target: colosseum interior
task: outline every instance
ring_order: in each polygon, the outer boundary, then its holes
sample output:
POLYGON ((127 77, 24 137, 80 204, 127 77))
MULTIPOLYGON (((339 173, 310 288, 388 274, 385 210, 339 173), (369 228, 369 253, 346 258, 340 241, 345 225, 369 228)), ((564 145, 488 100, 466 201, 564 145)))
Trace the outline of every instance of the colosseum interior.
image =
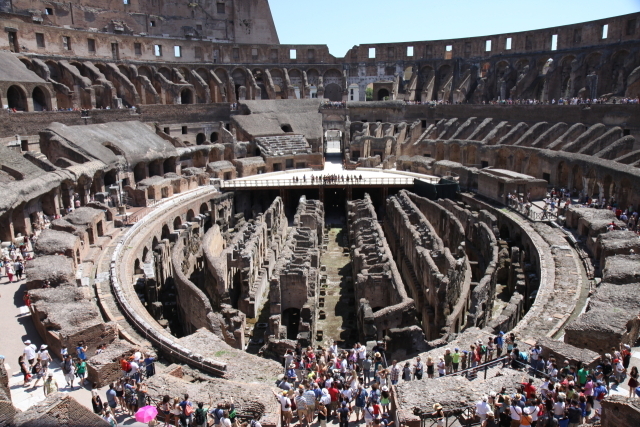
MULTIPOLYGON (((156 355, 156 374, 145 381, 152 402, 187 392, 194 401, 234 399, 241 420, 256 416, 263 427, 284 427, 277 387, 286 353, 298 346, 352 348, 356 342, 383 354, 385 362, 424 360, 504 333, 513 334, 521 349, 540 343, 544 355, 593 368, 612 347, 635 345, 640 333, 640 242, 637 219, 640 189, 640 13, 539 30, 451 40, 356 45, 342 59, 331 55, 326 45, 281 45, 267 0, 223 0, 182 4, 152 0, 96 1, 0 0, 0 103, 0 239, 4 256, 12 245, 27 245, 26 278, 15 299, 28 290, 32 341, 47 344, 57 366, 62 348, 75 355, 78 341, 86 344, 88 380, 102 391, 121 376, 120 360, 140 351, 156 355), (545 202, 559 193, 561 202, 545 202)), ((479 425, 466 411, 489 390, 513 389, 527 372, 493 365, 481 375, 402 381, 391 387, 390 415, 399 427, 430 427, 433 404, 442 403, 453 425, 479 425)), ((16 400, 16 361, 23 348, 18 342, 11 368, 3 368, 0 425, 22 426, 62 415, 81 421, 64 425, 109 425, 91 413, 90 396, 56 392, 43 402, 16 400)), ((602 402, 602 426, 640 426, 640 406, 632 399, 613 395, 602 402)))

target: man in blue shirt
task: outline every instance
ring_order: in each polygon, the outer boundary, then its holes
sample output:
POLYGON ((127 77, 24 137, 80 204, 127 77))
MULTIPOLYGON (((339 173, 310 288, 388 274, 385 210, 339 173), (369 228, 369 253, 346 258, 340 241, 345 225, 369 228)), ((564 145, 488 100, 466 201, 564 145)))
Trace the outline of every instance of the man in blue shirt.
POLYGON ((504 332, 500 331, 498 335, 494 340, 496 345, 497 353, 497 357, 500 357, 502 353, 503 349, 504 342, 503 338, 504 332))
POLYGON ((364 420, 364 410, 368 396, 368 392, 364 389, 362 385, 360 384, 356 393, 355 398, 355 406, 356 422, 359 422, 360 418, 361 414, 364 420))

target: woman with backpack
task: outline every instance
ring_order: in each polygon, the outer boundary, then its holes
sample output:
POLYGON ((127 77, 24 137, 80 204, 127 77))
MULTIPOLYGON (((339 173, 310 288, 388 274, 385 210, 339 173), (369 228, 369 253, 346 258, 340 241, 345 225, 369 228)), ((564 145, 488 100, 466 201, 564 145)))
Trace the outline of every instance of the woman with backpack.
POLYGON ((193 417, 195 427, 207 427, 207 409, 204 408, 204 406, 203 402, 199 402, 196 409, 194 413, 194 419, 193 417))

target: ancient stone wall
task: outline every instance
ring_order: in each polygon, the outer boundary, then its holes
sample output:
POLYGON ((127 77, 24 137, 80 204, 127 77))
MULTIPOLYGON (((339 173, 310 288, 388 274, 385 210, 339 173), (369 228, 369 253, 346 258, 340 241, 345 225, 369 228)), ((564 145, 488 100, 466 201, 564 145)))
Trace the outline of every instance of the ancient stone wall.
POLYGON ((462 306, 466 307, 467 296, 460 293, 463 288, 469 289, 471 278, 468 261, 464 254, 450 263, 451 254, 432 224, 411 199, 411 193, 401 191, 398 195, 387 198, 385 229, 390 246, 396 255, 395 259, 401 261, 403 276, 409 286, 418 310, 421 314, 426 336, 429 340, 436 339, 458 331, 464 326, 466 316, 462 312, 459 316, 451 315, 453 306, 462 300, 462 306), (456 283, 460 280, 466 281, 466 284, 456 283), (444 253, 449 252, 448 256, 444 253))
POLYGON ((381 339, 386 333, 388 329, 409 326, 415 323, 415 312, 416 308, 414 300, 408 296, 399 271, 393 258, 393 254, 385 239, 383 230, 379 223, 370 197, 367 193, 364 199, 347 202, 349 239, 351 251, 355 293, 355 297, 358 304, 358 328, 361 341, 381 339))
POLYGON ((322 252, 322 244, 324 221, 324 207, 322 203, 316 200, 307 200, 304 195, 300 199, 294 218, 293 227, 289 230, 285 244, 276 264, 270 283, 269 299, 270 303, 270 322, 271 331, 277 339, 283 338, 298 339, 307 345, 315 343, 317 312, 320 278, 320 259, 322 252), (296 318, 299 318, 296 337, 288 336, 291 330, 295 329, 292 325, 296 318))
POLYGON ((281 199, 277 198, 267 210, 240 227, 223 250, 220 246, 219 230, 212 229, 205 235, 204 248, 206 271, 204 290, 215 306, 219 307, 224 304, 236 307, 250 318, 256 318, 264 302, 275 263, 283 245, 287 224, 281 199))

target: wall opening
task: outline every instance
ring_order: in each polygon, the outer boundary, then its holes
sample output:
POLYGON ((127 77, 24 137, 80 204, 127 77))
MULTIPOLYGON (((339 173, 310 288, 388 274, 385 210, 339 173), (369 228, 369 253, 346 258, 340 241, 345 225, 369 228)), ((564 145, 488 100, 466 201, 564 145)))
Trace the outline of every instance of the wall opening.
POLYGON ((193 102, 193 97, 191 91, 188 89, 183 89, 181 93, 181 104, 192 104, 193 102))
POLYGON ((46 97, 43 91, 40 87, 35 87, 32 94, 34 109, 34 111, 45 111, 47 108, 47 104, 46 97))
POLYGON ((509 37, 506 39, 505 48, 506 50, 510 50, 512 47, 512 39, 513 38, 509 37))
POLYGON ((198 133, 196 137, 196 143, 197 145, 201 145, 205 143, 206 141, 206 137, 204 133, 198 133))
POLYGON ((553 34, 551 40, 551 50, 557 50, 558 46, 558 36, 557 34, 553 34))
POLYGON ((414 55, 414 50, 413 46, 408 46, 406 56, 413 57, 414 55))
POLYGON ((376 57, 376 48, 369 48, 368 55, 369 59, 375 59, 376 57))
POLYGON ((218 132, 212 132, 210 136, 210 140, 213 144, 214 143, 218 142, 219 136, 218 132))
POLYGON ((18 111, 27 111, 27 101, 26 96, 23 90, 19 87, 14 85, 9 88, 7 92, 7 97, 8 105, 10 109, 14 109, 18 111))
POLYGON ((601 39, 607 39, 608 35, 608 24, 604 24, 603 26, 602 24, 601 35, 601 39))

